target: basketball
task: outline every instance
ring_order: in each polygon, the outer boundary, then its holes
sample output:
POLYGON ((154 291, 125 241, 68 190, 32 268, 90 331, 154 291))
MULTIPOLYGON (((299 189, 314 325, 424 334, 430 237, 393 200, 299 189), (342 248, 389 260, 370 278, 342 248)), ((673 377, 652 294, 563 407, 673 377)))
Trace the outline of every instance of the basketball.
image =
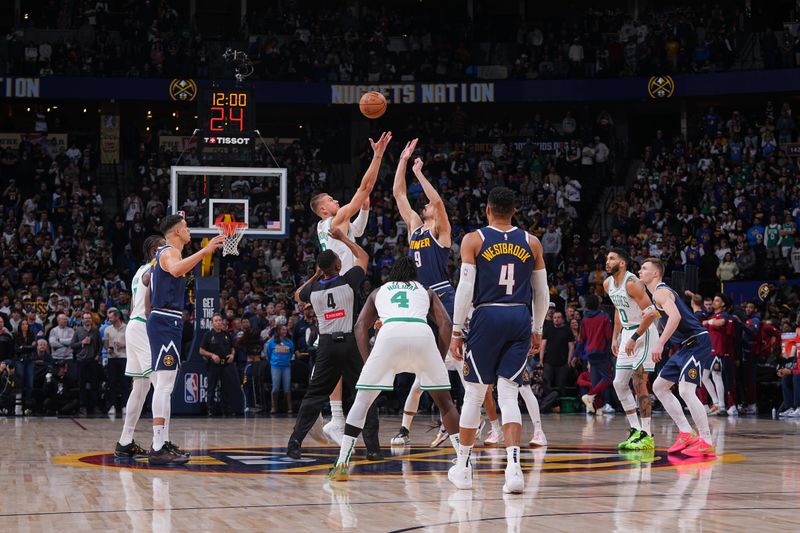
POLYGON ((383 94, 375 91, 368 91, 360 99, 359 106, 361 113, 366 117, 370 119, 376 119, 380 117, 385 113, 387 106, 386 100, 383 94))

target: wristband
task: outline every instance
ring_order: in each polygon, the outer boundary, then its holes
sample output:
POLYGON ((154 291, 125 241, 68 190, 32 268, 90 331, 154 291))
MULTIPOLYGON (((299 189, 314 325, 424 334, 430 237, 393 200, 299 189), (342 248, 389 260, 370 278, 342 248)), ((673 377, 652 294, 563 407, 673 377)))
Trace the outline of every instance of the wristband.
POLYGON ((543 331, 543 328, 540 328, 532 327, 531 332, 533 334, 537 334, 541 335, 543 331))
POLYGON ((641 336, 638 332, 634 332, 631 337, 631 341, 632 339, 634 342, 640 338, 641 336))

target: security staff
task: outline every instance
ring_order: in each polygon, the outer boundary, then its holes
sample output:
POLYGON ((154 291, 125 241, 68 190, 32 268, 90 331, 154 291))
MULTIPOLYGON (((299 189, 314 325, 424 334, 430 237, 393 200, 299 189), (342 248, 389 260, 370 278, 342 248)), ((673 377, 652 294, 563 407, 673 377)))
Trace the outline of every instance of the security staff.
POLYGON ((224 323, 220 314, 214 314, 212 318, 212 329, 207 331, 199 348, 199 352, 207 361, 208 385, 208 403, 209 415, 219 415, 219 406, 216 401, 216 386, 219 381, 221 385, 220 394, 223 412, 227 414, 233 414, 232 400, 238 386, 238 376, 234 364, 234 347, 231 334, 224 330, 224 323))
MULTIPOLYGON (((354 266, 339 276, 341 261, 337 254, 331 250, 324 250, 317 258, 317 273, 295 292, 295 298, 299 303, 310 302, 319 320, 319 342, 316 363, 306 394, 301 404, 294 429, 287 446, 287 455, 294 459, 301 459, 300 448, 303 440, 316 421, 324 405, 340 378, 343 380, 343 394, 346 399, 344 404, 349 407, 355 395, 355 387, 363 365, 353 333, 353 327, 357 312, 356 307, 369 258, 366 252, 337 228, 330 228, 329 236, 343 242, 355 257, 354 266)), ((363 434, 368 460, 382 460, 378 438, 378 419, 373 405, 367 414, 363 434)))

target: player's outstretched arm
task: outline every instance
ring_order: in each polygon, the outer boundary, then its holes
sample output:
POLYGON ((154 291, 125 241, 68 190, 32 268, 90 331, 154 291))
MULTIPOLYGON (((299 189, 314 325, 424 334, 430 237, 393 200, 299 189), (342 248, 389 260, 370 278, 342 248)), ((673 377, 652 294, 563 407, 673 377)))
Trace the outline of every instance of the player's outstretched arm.
POLYGON ((348 249, 355 255, 354 266, 360 266, 364 271, 366 273, 369 261, 369 257, 366 251, 360 246, 350 239, 348 237, 339 227, 332 226, 329 232, 330 237, 339 240, 348 247, 348 249))
POLYGON ((538 352, 542 343, 542 331, 549 305, 549 289, 548 285, 542 246, 538 238, 529 234, 527 238, 535 259, 534 268, 531 277, 531 285, 533 289, 532 300, 532 309, 533 311, 531 335, 531 346, 529 354, 533 354, 538 352))
POLYGON ((161 268, 175 277, 181 277, 194 268, 206 255, 211 254, 223 245, 225 237, 221 235, 217 235, 209 241, 205 247, 188 257, 181 259, 180 252, 174 248, 166 248, 160 255, 159 260, 161 268))
POLYGON ((353 235, 356 238, 361 237, 364 233, 368 222, 369 216, 370 201, 368 196, 366 201, 361 206, 358 215, 350 224, 353 235))
POLYGON ((436 238, 445 248, 451 246, 451 227, 445 205, 442 199, 434 187, 422 172, 423 162, 420 158, 416 158, 413 165, 412 170, 419 181, 425 194, 434 210, 436 238))
POLYGON ((304 289, 317 281, 321 278, 323 274, 318 266, 314 274, 314 275, 307 280, 296 290, 294 294, 294 298, 298 305, 301 305, 308 302, 308 300, 303 293, 304 289))
POLYGON ((410 237, 412 231, 423 224, 421 219, 411 206, 407 196, 407 185, 406 180, 407 164, 416 146, 418 140, 416 138, 407 143, 399 158, 393 185, 393 195, 400 214, 408 229, 408 236, 410 237))
POLYGON ((358 318, 354 327, 354 333, 359 351, 363 361, 366 361, 369 355, 369 330, 375 323, 378 317, 377 309, 375 305, 375 296, 377 293, 377 289, 370 294, 367 299, 358 318))
POLYGON ((354 216, 364 202, 368 199, 377 179, 378 173, 383 155, 387 146, 390 141, 392 136, 391 132, 384 132, 377 142, 369 139, 371 145, 374 153, 371 163, 362 179, 359 187, 349 203, 340 207, 332 222, 332 226, 340 227, 354 216))
POLYGON ((443 359, 445 358, 450 344, 452 332, 452 322, 446 310, 437 295, 432 290, 428 289, 430 300, 430 308, 434 323, 437 325, 438 331, 437 345, 443 359))

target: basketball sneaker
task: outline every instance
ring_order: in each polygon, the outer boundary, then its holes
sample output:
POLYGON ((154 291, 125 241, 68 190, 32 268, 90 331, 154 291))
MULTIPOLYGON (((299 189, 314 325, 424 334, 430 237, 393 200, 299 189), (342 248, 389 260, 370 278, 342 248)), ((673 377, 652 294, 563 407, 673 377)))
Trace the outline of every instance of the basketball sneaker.
POLYGON ((627 445, 627 450, 637 451, 648 450, 655 450, 655 445, 653 437, 644 431, 640 431, 638 437, 627 445))
POLYGON ((448 469, 448 478, 459 490, 468 490, 472 489, 472 469, 470 466, 462 467, 457 464, 448 469))
POLYGON ((334 443, 338 446, 341 446, 342 437, 344 434, 344 426, 337 424, 332 420, 323 426, 323 431, 324 435, 328 438, 328 440, 334 443))
POLYGON ((340 463, 337 461, 334 465, 328 476, 328 480, 334 482, 344 482, 348 481, 349 477, 348 470, 348 465, 344 463, 340 463))
POLYGON ((431 442, 430 447, 435 448, 441 445, 441 444, 449 439, 449 433, 445 430, 443 426, 440 426, 436 435, 433 441, 431 442))
POLYGON ((668 449, 668 453, 678 453, 697 442, 699 439, 697 435, 694 431, 689 432, 680 432, 674 444, 668 449))
POLYGON ((405 446, 410 445, 411 441, 409 431, 406 427, 401 427, 401 428, 397 435, 391 439, 390 444, 393 446, 405 446))
POLYGON ((189 461, 189 457, 176 453, 168 449, 165 443, 160 450, 156 451, 151 449, 148 456, 148 462, 152 465, 181 465, 185 464, 189 461))
POLYGON ((683 455, 691 457, 707 457, 711 456, 715 457, 716 455, 714 446, 703 439, 699 439, 691 446, 686 448, 682 451, 683 455))
POLYGON ((321 415, 317 419, 312 427, 309 431, 308 436, 318 442, 322 444, 330 444, 331 441, 329 441, 324 432, 324 420, 321 415))
POLYGON ((115 447, 114 456, 118 458, 130 459, 135 458, 142 458, 148 456, 148 452, 134 441, 125 446, 123 446, 118 442, 115 447))
POLYGON ((650 463, 654 462, 655 458, 655 454, 654 450, 624 450, 619 453, 621 454, 624 458, 632 463, 650 463))
POLYGON ((177 455, 181 455, 185 457, 190 457, 190 453, 182 450, 176 445, 169 441, 165 441, 164 446, 166 448, 177 455))
POLYGON ((708 416, 714 416, 718 414, 720 410, 721 409, 717 406, 712 404, 712 405, 706 407, 706 411, 708 416))
POLYGON ((609 415, 613 415, 617 412, 616 411, 611 405, 606 403, 606 404, 602 406, 601 410, 603 414, 609 415))
POLYGON ((499 432, 492 427, 489 432, 486 438, 484 439, 483 444, 493 446, 498 444, 503 441, 503 437, 502 432, 499 432))
POLYGON ((537 429, 539 430, 535 430, 532 438, 529 442, 529 446, 547 446, 547 440, 544 433, 541 429, 537 429))
POLYGON ((586 412, 592 414, 596 412, 594 405, 594 396, 586 394, 581 397, 582 401, 586 407, 586 412))
POLYGON ((738 410, 736 405, 732 405, 727 411, 727 415, 730 417, 737 417, 739 414, 738 410))
POLYGON ((639 437, 641 431, 634 428, 630 428, 628 438, 618 444, 618 449, 628 449, 628 446, 639 437))
POLYGON ((757 415, 758 411, 757 404, 746 404, 741 411, 741 414, 748 415, 757 415))
POLYGON ((517 463, 512 463, 507 466, 505 470, 505 483, 503 486, 503 493, 508 494, 522 494, 524 487, 524 478, 521 466, 517 463))

